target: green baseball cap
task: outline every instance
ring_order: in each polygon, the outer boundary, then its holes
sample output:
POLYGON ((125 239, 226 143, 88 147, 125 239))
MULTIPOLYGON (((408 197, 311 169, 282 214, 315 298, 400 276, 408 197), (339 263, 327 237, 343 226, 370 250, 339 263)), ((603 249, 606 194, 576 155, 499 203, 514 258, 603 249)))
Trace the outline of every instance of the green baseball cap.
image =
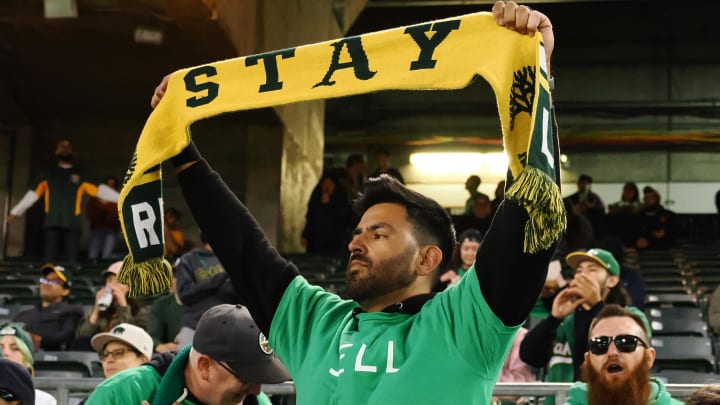
POLYGON ((590 260, 600 265, 604 268, 611 274, 615 276, 620 276, 620 266, 612 254, 607 250, 596 248, 592 248, 585 252, 581 251, 573 252, 567 255, 565 259, 568 265, 575 270, 582 261, 590 260))

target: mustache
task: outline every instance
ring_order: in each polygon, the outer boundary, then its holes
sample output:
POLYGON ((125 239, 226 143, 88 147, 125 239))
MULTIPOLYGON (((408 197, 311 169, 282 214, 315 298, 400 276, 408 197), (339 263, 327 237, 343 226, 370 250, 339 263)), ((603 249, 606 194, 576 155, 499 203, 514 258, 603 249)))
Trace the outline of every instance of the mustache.
POLYGON ((365 264, 371 264, 371 260, 364 255, 360 253, 353 253, 352 255, 351 253, 348 263, 348 267, 349 263, 355 260, 359 261, 365 264))

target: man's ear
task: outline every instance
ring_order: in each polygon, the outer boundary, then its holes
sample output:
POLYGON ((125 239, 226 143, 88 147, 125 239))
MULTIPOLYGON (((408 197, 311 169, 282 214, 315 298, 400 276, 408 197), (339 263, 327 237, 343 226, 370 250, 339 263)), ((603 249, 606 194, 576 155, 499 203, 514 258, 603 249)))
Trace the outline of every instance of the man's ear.
POLYGON ((620 282, 620 278, 618 276, 610 275, 607 280, 606 285, 607 288, 612 288, 616 286, 620 282))
POLYGON ((64 297, 67 297, 70 293, 70 289, 68 288, 63 288, 61 295, 64 297))
POLYGON ((436 269, 442 260, 442 252, 439 247, 432 245, 426 245, 419 248, 420 257, 420 261, 416 269, 416 273, 421 276, 426 276, 436 269))
POLYGON ((210 371, 212 360, 208 356, 204 355, 200 355, 197 359, 197 368, 203 381, 207 381, 209 378, 210 371))
POLYGON ((656 357, 656 352, 654 348, 650 347, 645 351, 649 354, 648 355, 646 358, 649 363, 649 367, 652 367, 654 363, 654 361, 656 357))

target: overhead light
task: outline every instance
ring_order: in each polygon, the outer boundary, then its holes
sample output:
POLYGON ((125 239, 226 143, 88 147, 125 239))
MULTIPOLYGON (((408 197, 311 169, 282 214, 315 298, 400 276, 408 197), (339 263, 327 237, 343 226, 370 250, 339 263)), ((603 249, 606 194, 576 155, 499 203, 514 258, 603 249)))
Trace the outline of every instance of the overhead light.
POLYGON ((474 152, 453 152, 439 153, 426 152, 424 153, 414 153, 410 155, 410 163, 417 167, 420 171, 432 173, 495 173, 502 174, 506 173, 508 166, 508 160, 507 155, 503 152, 490 152, 486 153, 474 152))
POLYGON ((63 18, 77 18, 78 16, 77 5, 76 0, 44 0, 44 15, 46 19, 63 18))
POLYGON ((155 45, 159 46, 163 43, 164 37, 164 32, 160 29, 138 26, 134 32, 134 39, 136 43, 142 43, 155 45))

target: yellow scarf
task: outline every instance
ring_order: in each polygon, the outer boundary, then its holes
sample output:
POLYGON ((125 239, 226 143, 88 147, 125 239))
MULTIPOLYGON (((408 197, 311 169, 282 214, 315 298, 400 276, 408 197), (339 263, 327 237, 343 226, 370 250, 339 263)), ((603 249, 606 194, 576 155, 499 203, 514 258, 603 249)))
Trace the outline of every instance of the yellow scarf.
POLYGON ((182 151, 190 142, 190 126, 193 122, 226 112, 394 89, 456 89, 465 87, 479 74, 490 84, 496 95, 505 149, 509 159, 507 198, 516 200, 528 210, 530 217, 526 230, 525 251, 536 252, 551 246, 565 227, 565 217, 559 189, 557 135, 553 129, 544 50, 539 33, 531 38, 498 26, 488 12, 457 17, 277 51, 227 60, 177 71, 171 77, 162 101, 149 117, 138 141, 119 199, 122 226, 129 251, 119 275, 120 281, 128 284, 132 296, 158 293, 167 289, 171 280, 170 266, 163 258, 163 247, 161 163, 182 151))

